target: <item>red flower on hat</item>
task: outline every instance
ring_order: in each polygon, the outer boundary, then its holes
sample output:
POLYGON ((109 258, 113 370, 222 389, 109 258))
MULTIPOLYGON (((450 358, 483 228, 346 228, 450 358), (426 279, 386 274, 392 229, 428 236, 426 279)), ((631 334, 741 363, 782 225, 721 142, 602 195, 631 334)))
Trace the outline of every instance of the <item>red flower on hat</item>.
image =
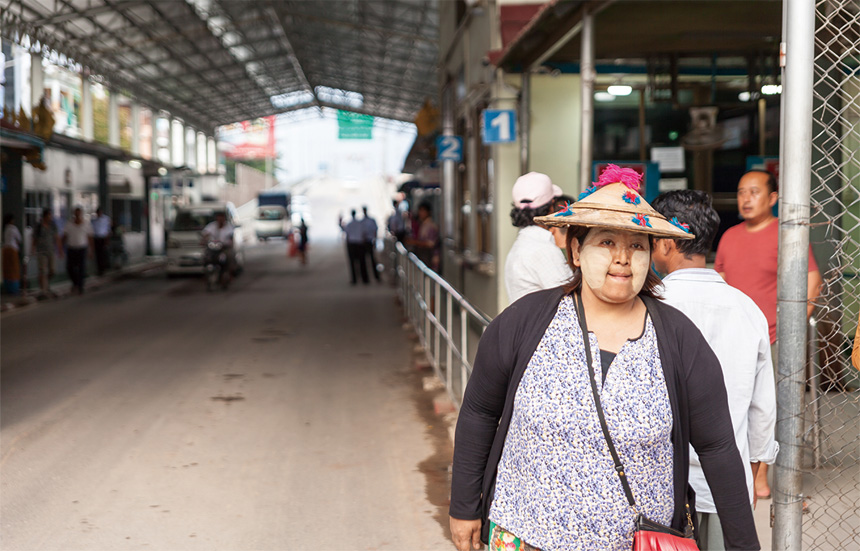
POLYGON ((571 204, 570 202, 566 202, 564 206, 562 206, 560 210, 557 212, 552 215, 554 216, 568 216, 573 214, 571 210, 571 204))
POLYGON ((634 191, 639 192, 641 185, 641 181, 642 175, 630 168, 622 168, 613 164, 608 164, 606 168, 601 174, 598 180, 594 185, 597 186, 603 186, 614 183, 621 183, 634 191))
POLYGON ((690 233, 690 228, 689 224, 680 222, 677 217, 673 217, 669 222, 680 229, 686 232, 686 233, 690 233))
POLYGON ((640 214, 636 214, 632 219, 633 222, 643 227, 647 227, 651 228, 652 227, 649 220, 647 215, 640 214))
POLYGON ((630 204, 634 205, 638 205, 641 201, 640 196, 636 193, 630 190, 629 190, 624 193, 622 197, 624 201, 630 204))

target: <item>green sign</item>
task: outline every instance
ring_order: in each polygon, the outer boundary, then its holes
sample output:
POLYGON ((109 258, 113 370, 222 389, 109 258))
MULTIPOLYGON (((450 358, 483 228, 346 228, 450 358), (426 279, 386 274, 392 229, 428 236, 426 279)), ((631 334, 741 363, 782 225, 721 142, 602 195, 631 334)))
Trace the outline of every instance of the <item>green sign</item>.
POLYGON ((355 113, 347 111, 339 110, 337 115, 338 121, 338 139, 358 139, 367 140, 372 139, 372 131, 374 120, 373 116, 355 113))

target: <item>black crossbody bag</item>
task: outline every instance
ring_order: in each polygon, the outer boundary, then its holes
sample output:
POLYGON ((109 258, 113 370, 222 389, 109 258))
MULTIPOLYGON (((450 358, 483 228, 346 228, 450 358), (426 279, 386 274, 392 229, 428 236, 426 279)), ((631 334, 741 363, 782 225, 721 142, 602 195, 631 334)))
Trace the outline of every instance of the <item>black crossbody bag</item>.
POLYGON ((583 338, 590 383, 598 417, 604 436, 614 463, 614 467, 620 481, 628 503, 636 512, 633 551, 698 551, 699 549, 694 539, 693 526, 689 505, 687 505, 687 517, 688 525, 683 532, 650 520, 640 513, 637 507, 622 464, 611 438, 601 403, 593 364, 589 336, 581 296, 577 293, 574 297, 583 338))

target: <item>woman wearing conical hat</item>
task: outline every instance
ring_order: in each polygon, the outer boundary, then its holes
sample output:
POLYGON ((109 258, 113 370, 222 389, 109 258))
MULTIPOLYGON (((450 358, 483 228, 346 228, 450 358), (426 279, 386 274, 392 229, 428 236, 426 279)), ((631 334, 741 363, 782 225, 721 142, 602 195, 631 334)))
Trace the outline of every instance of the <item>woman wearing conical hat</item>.
POLYGON ((688 228, 655 212, 639 194, 640 177, 636 172, 611 165, 576 203, 536 220, 545 225, 567 226, 567 255, 574 277, 563 286, 526 295, 497 316, 483 334, 457 423, 450 512, 451 535, 458 550, 478 549, 482 541, 495 548, 526 550, 631 550, 638 515, 690 535, 695 517, 695 497, 688 484, 689 444, 696 449, 714 496, 728 549, 760 549, 745 484, 744 466, 735 443, 720 364, 696 327, 681 313, 658 300, 659 280, 650 269, 651 240, 656 237, 692 238, 688 228))

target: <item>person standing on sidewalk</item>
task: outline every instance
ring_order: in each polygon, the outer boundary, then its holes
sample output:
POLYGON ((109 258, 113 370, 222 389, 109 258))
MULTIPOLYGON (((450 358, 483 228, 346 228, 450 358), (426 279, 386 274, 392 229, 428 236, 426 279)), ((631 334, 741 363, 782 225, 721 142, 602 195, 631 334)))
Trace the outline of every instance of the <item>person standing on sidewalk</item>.
POLYGON ((4 284, 7 292, 12 295, 17 295, 20 291, 21 270, 20 255, 20 251, 23 239, 20 231, 15 224, 14 215, 10 213, 4 216, 3 223, 2 265, 4 284))
MULTIPOLYGON (((528 293, 559 286, 569 281, 574 276, 558 244, 555 233, 544 225, 535 222, 534 217, 551 214, 555 198, 562 195, 562 189, 553 184, 549 176, 534 171, 519 177, 514 184, 512 191, 513 205, 510 215, 512 224, 519 229, 517 237, 506 258, 504 277, 506 289, 511 304, 528 293)), ((555 230, 559 233, 567 230, 555 230)))
POLYGON ((98 207, 92 222, 94 247, 96 260, 97 273, 100 277, 106 272, 110 264, 109 248, 111 233, 111 218, 103 212, 102 208, 98 207))
MULTIPOLYGON (((779 223, 772 210, 778 199, 777 181, 769 172, 754 170, 743 175, 738 183, 737 200, 739 212, 744 222, 728 229, 719 241, 714 269, 722 276, 729 285, 738 289, 753 300, 763 313, 768 321, 774 372, 777 368, 777 345, 776 340, 778 249, 779 223)), ((807 316, 811 315, 814 307, 814 301, 820 293, 821 277, 810 246, 808 273, 808 303, 807 316)), ((767 464, 762 464, 756 476, 755 491, 758 499, 769 499, 771 495, 767 474, 767 464)))
POLYGON ((366 254, 370 261, 372 272, 377 282, 380 282, 380 276, 375 256, 376 241, 378 234, 378 225, 374 218, 369 216, 367 206, 362 206, 363 216, 361 223, 365 233, 365 240, 366 254))
POLYGON ((366 262, 366 251, 365 232, 361 221, 357 220, 355 208, 351 212, 352 219, 345 224, 341 220, 341 225, 346 236, 347 253, 349 261, 351 278, 351 284, 356 286, 357 280, 356 266, 358 266, 361 276, 362 281, 365 285, 369 283, 366 262))
MULTIPOLYGON (((671 221, 689 229, 696 237, 691 240, 656 238, 652 254, 652 261, 657 271, 668 275, 663 279, 664 301, 682 312, 697 326, 720 361, 725 382, 735 439, 743 461, 752 467, 745 472, 750 501, 755 504, 754 477, 761 464, 774 464, 779 447, 775 440, 776 400, 767 320, 756 304, 740 291, 728 285, 715 270, 706 268, 706 257, 721 222, 707 194, 701 191, 682 190, 661 194, 652 203, 654 209, 671 221)), ((696 494, 696 506, 699 517, 699 543, 701 551, 721 551, 725 549, 720 521, 710 489, 697 454, 691 449, 689 481, 696 494)))
POLYGON ((88 256, 92 259, 93 253, 93 232, 92 225, 84 219, 82 208, 77 206, 73 212, 73 217, 65 225, 63 237, 63 243, 66 249, 67 271, 73 286, 73 290, 79 294, 84 293, 84 283, 86 276, 86 264, 88 256))
POLYGON ((39 283, 42 297, 48 297, 55 296, 50 290, 50 281, 54 276, 56 269, 55 255, 63 256, 62 243, 51 210, 47 208, 43 210, 40 222, 34 230, 32 247, 38 262, 39 283))

